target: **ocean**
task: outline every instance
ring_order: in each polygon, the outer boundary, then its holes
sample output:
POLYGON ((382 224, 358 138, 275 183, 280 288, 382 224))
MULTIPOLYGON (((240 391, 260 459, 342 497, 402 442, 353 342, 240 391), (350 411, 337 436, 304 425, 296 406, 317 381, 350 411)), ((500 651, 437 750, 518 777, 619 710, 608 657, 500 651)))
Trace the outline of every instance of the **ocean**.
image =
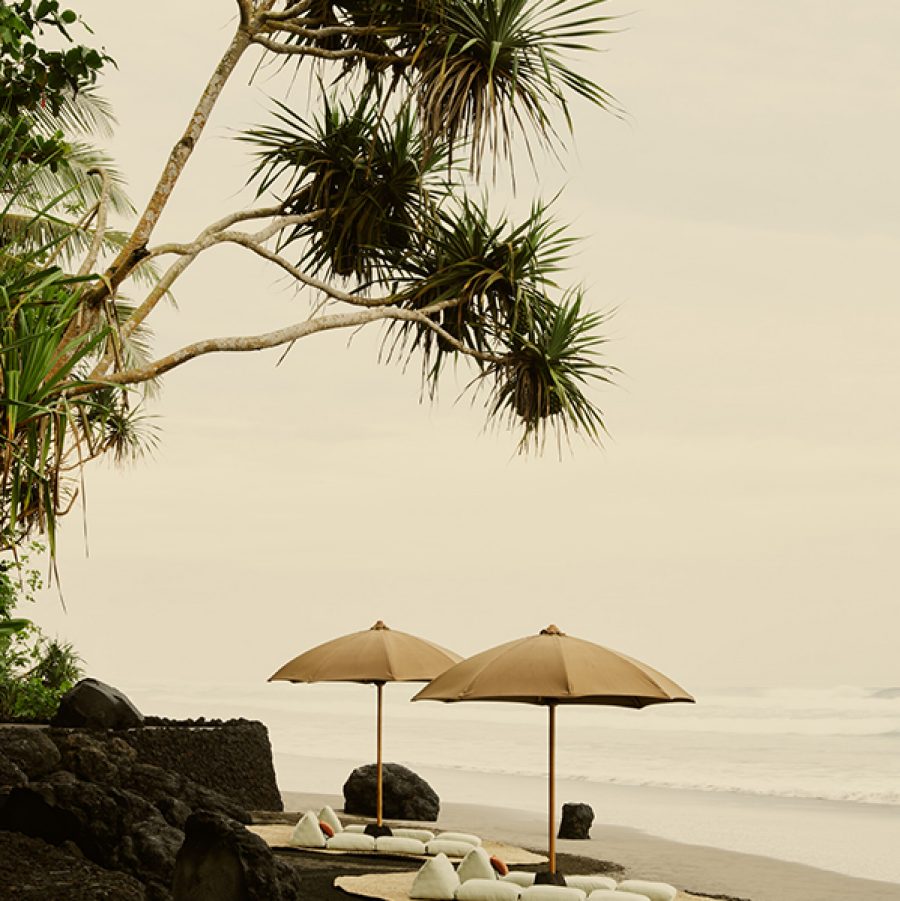
MULTIPOLYGON (((637 828, 668 838, 793 860, 851 875, 900 883, 900 688, 844 687, 823 689, 746 688, 697 692, 697 704, 658 705, 638 711, 606 707, 561 707, 557 716, 558 800, 587 801, 604 822, 637 828)), ((384 757, 422 772, 444 800, 542 811, 546 805, 547 719, 544 708, 500 703, 407 703, 418 687, 398 684, 385 687, 384 757)), ((356 765, 374 760, 375 691, 370 685, 122 685, 144 713, 176 717, 244 717, 263 720, 269 728, 279 785, 284 790, 340 794, 343 780, 356 765)))

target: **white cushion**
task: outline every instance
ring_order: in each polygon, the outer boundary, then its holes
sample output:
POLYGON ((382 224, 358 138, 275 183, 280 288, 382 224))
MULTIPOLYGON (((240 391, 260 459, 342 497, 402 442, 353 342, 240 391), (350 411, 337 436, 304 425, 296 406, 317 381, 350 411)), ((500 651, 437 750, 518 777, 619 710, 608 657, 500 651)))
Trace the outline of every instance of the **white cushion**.
POLYGON ((427 843, 426 848, 426 853, 430 855, 435 855, 442 852, 451 858, 463 858, 471 851, 473 846, 470 843, 458 841, 450 841, 444 840, 439 837, 427 843))
POLYGON ((318 812, 318 820, 327 824, 334 830, 335 834, 342 832, 343 828, 340 820, 334 811, 330 806, 325 806, 318 812))
POLYGON ((530 886, 534 883, 535 875, 534 873, 519 871, 511 871, 506 875, 501 877, 501 881, 511 882, 523 888, 530 886))
POLYGON ((456 832, 442 832, 436 837, 441 840, 464 842, 474 846, 480 846, 482 842, 481 838, 472 834, 456 832))
POLYGON ((520 897, 524 901, 585 901, 587 895, 582 889, 550 885, 533 885, 524 889, 520 897))
POLYGON ((289 840, 289 844, 300 847, 324 848, 326 844, 325 836, 320 828, 317 815, 311 811, 307 811, 301 818, 296 825, 289 840))
POLYGON ((379 836, 375 838, 375 849, 379 852, 424 855, 426 854, 426 844, 416 839, 392 835, 390 836, 379 836))
POLYGON ((461 884, 455 895, 457 901, 517 901, 520 895, 521 888, 512 883, 504 883, 498 880, 484 879, 470 879, 461 884))
POLYGON ((414 828, 399 827, 397 828, 392 828, 392 834, 399 837, 416 839, 424 843, 428 842, 435 838, 435 834, 429 830, 414 828))
POLYGON ((352 823, 344 827, 342 831, 357 834, 364 833, 365 829, 365 824, 356 823, 352 823))
POLYGON ((617 885, 615 879, 601 875, 574 875, 565 877, 566 885, 583 889, 587 893, 600 889, 615 890, 617 885))
POLYGON ((650 901, 644 895, 640 895, 625 891, 612 890, 606 889, 598 889, 591 892, 588 897, 588 901, 650 901))
POLYGON ((672 901, 676 898, 677 892, 676 888, 666 883, 637 880, 626 880, 618 884, 618 890, 622 891, 626 891, 646 896, 651 901, 672 901))
POLYGON ((490 857, 482 847, 472 847, 458 867, 458 874, 461 884, 473 879, 496 880, 497 875, 490 861, 490 857))
POLYGON ((356 851, 365 852, 371 852, 375 850, 375 840, 374 836, 357 833, 349 833, 345 831, 327 839, 325 846, 330 850, 356 851))
POLYGON ((439 854, 432 859, 427 861, 417 872, 410 890, 410 899, 436 899, 436 901, 448 901, 453 898, 460 881, 452 864, 445 854, 439 854))

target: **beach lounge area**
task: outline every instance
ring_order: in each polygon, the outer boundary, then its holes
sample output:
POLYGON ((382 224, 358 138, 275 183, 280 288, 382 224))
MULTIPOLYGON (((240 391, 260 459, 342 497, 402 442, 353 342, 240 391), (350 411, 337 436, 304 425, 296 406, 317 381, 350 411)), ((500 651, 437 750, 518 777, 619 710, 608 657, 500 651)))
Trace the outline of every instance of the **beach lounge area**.
POLYGON ((278 853, 332 859, 335 870, 349 864, 353 872, 334 876, 332 887, 351 896, 388 901, 580 901, 686 901, 707 896, 679 891, 675 886, 660 881, 626 878, 622 868, 612 863, 565 855, 566 875, 558 874, 553 885, 541 880, 547 877, 547 856, 509 842, 485 838, 470 832, 421 828, 422 824, 398 823, 376 829, 357 818, 340 818, 329 804, 318 810, 310 809, 298 816, 287 812, 269 817, 270 822, 253 824, 250 829, 278 853), (389 835, 367 834, 385 830, 389 835))
MULTIPOLYGON (((898 901, 900 889, 891 883, 855 878, 805 865, 704 846, 684 844, 622 827, 597 825, 588 841, 560 841, 558 867, 576 887, 596 885, 585 897, 597 901, 636 901, 635 881, 673 886, 675 901, 699 898, 721 901, 841 901, 848 898, 864 898, 870 901, 898 901), (614 890, 600 888, 599 878, 612 880, 614 890)), ((268 841, 276 853, 299 868, 314 897, 328 901, 358 897, 388 901, 412 901, 411 889, 425 861, 422 856, 397 853, 343 852, 292 847, 286 842, 303 812, 332 806, 348 827, 361 824, 360 818, 343 815, 340 796, 312 793, 284 792, 286 812, 269 816, 267 823, 257 823, 250 828, 268 841)), ((387 821, 394 828, 424 828, 438 835, 467 830, 480 832, 483 848, 492 856, 504 856, 513 879, 493 879, 495 891, 503 884, 518 885, 524 891, 531 874, 546 869, 546 856, 539 851, 545 824, 539 813, 450 802, 443 805, 437 824, 416 824, 387 821)), ((457 871, 462 859, 456 857, 453 862, 457 871)))

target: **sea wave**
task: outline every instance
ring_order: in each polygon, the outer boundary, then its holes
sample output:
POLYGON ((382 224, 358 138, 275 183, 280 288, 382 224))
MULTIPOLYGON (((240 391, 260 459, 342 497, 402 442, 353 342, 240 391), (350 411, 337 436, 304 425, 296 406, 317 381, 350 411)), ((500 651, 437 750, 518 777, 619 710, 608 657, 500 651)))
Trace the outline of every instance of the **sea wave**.
MULTIPOLYGON (((727 793, 767 797, 775 797, 890 806, 900 806, 900 790, 896 791, 853 789, 845 790, 817 787, 751 784, 734 781, 715 781, 700 779, 676 779, 625 777, 618 776, 605 778, 564 772, 557 773, 557 780, 561 785, 567 782, 594 785, 614 785, 665 789, 670 790, 727 793)), ((410 760, 404 762, 411 767, 422 767, 429 766, 433 769, 493 776, 506 776, 542 780, 546 779, 546 772, 523 768, 510 768, 444 763, 439 764, 410 760)))

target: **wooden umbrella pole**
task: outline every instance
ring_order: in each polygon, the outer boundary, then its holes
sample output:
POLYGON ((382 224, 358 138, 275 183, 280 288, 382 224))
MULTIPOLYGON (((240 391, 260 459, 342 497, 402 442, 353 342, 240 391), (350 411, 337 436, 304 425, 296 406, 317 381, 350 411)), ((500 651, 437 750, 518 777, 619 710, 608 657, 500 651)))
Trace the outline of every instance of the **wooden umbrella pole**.
POLYGON ((383 820, 382 812, 383 808, 383 787, 382 764, 382 723, 383 715, 382 711, 383 703, 383 682, 376 682, 377 698, 377 727, 376 731, 377 739, 377 799, 376 803, 377 825, 381 827, 383 820))
POLYGON ((550 873, 556 873, 556 857, 555 812, 556 805, 555 794, 555 742, 556 720, 556 706, 553 702, 548 705, 549 711, 549 763, 548 767, 549 785, 549 812, 548 819, 549 823, 548 844, 549 869, 550 873))

